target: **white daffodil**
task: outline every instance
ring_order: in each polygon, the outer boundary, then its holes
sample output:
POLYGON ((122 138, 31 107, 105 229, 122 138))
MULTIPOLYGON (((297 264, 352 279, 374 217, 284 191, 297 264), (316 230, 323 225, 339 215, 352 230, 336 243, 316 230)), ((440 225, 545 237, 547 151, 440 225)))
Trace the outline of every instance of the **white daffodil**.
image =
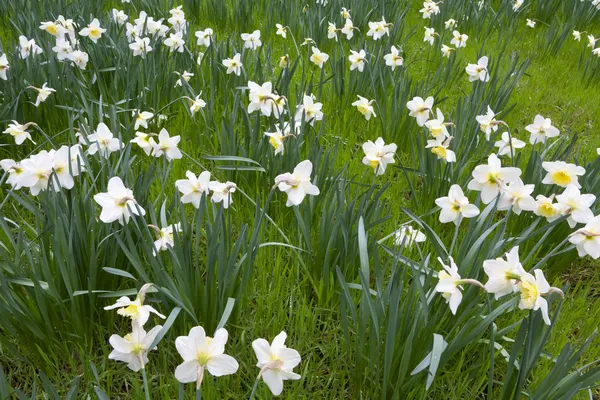
POLYGON ((345 19, 351 18, 350 12, 351 11, 342 6, 340 13, 341 17, 345 19))
POLYGON ((35 56, 35 55, 43 53, 42 48, 37 45, 35 39, 28 40, 25 36, 21 35, 19 38, 20 55, 22 59, 27 59, 31 55, 35 56))
POLYGON ((421 243, 426 241, 426 236, 420 230, 416 229, 409 225, 402 225, 395 233, 394 244, 397 246, 402 246, 411 247, 415 243, 421 243))
POLYGON ((234 73, 238 76, 240 76, 242 67, 243 65, 241 61, 241 55, 240 53, 236 53, 233 57, 234 58, 230 58, 224 59, 222 63, 227 69, 226 73, 229 74, 234 73))
POLYGON ((51 154, 45 150, 42 150, 41 152, 26 159, 21 161, 21 167, 23 168, 23 172, 18 176, 18 185, 21 187, 25 187, 29 188, 33 196, 37 196, 40 192, 48 189, 49 181, 53 171, 53 158, 51 154))
POLYGON ((451 41, 451 45, 453 45, 458 49, 462 47, 466 47, 466 43, 468 39, 468 37, 466 34, 462 34, 456 30, 454 30, 453 33, 453 38, 451 41))
POLYGON ((148 121, 154 117, 154 114, 146 111, 132 110, 132 116, 135 116, 135 119, 134 130, 139 130, 140 126, 146 129, 148 128, 148 121))
POLYGON ((40 26, 39 25, 39 29, 43 30, 54 36, 57 36, 59 31, 59 27, 58 26, 55 22, 51 21, 45 21, 47 22, 42 22, 40 26))
POLYGON ((380 40, 383 36, 388 35, 389 37, 389 28, 391 25, 384 20, 383 16, 381 21, 372 22, 372 21, 368 22, 369 29, 366 36, 372 37, 374 41, 375 40, 380 40))
POLYGON ((10 66, 5 53, 0 56, 0 79, 6 80, 8 79, 7 74, 8 69, 9 71, 10 66))
POLYGON ((109 180, 107 188, 107 192, 95 194, 94 199, 102 208, 100 216, 100 220, 105 223, 110 223, 118 220, 121 225, 127 224, 132 214, 141 216, 145 216, 145 210, 139 206, 134 197, 132 190, 125 187, 122 181, 119 177, 114 177, 109 180))
MULTIPOLYGON (((72 163, 71 147, 67 146, 62 146, 52 155, 53 165, 52 167, 59 185, 53 180, 55 191, 59 191, 61 188, 70 189, 74 186, 74 180, 70 170, 72 163)), ((75 168, 73 171, 75 175, 75 168)))
POLYGON ((170 10, 171 17, 167 20, 169 24, 171 24, 173 28, 176 32, 180 32, 185 33, 187 30, 187 24, 185 18, 185 14, 183 10, 181 5, 177 7, 170 10))
POLYGON ((89 55, 85 52, 78 50, 76 50, 69 54, 68 59, 79 68, 84 71, 86 67, 89 60, 89 55))
POLYGON ((515 214, 520 215, 522 211, 535 211, 537 208, 537 204, 531 195, 534 189, 535 184, 529 184, 525 185, 520 178, 518 178, 508 183, 503 189, 501 197, 500 197, 497 208, 499 210, 509 210, 511 207, 515 214))
POLYGON ((52 49, 56 54, 58 60, 60 61, 64 61, 64 60, 69 58, 70 55, 73 51, 71 44, 68 40, 57 38, 55 46, 52 49))
POLYGON ((276 35, 283 37, 284 39, 287 38, 287 28, 282 25, 277 23, 276 26, 277 30, 276 31, 276 35))
POLYGON ((430 133, 436 140, 441 141, 450 136, 446 126, 452 124, 444 122, 444 116, 441 110, 438 108, 436 112, 437 119, 432 119, 426 122, 425 126, 429 131, 430 133))
POLYGON ((248 82, 250 104, 248 106, 248 113, 250 114, 256 111, 260 110, 262 115, 269 117, 274 109, 275 105, 273 101, 274 97, 272 90, 272 82, 266 82, 260 85, 252 81, 248 82))
POLYGON ((152 225, 151 227, 155 228, 156 233, 158 238, 154 243, 155 248, 156 252, 161 251, 165 251, 174 246, 174 233, 181 231, 181 224, 174 224, 163 228, 159 228, 152 225))
POLYGON ((520 309, 539 310, 541 311, 544 321, 547 325, 551 324, 548 313, 548 302, 541 296, 544 294, 548 294, 551 288, 540 268, 534 271, 535 277, 529 273, 524 273, 521 277, 518 286, 521 295, 521 299, 519 305, 520 309))
POLYGON ((111 153, 121 149, 121 141, 113 136, 113 134, 104 123, 100 123, 95 132, 87 137, 87 140, 89 144, 87 151, 88 154, 92 155, 99 152, 101 156, 106 157, 111 153))
POLYGON ((262 378, 269 388, 273 395, 277 396, 280 395, 283 389, 283 381, 288 380, 297 380, 302 377, 292 371, 301 361, 301 356, 296 350, 286 347, 285 342, 287 335, 283 331, 274 338, 270 345, 267 340, 261 338, 253 341, 252 345, 258 361, 257 366, 260 370, 258 379, 262 378))
POLYGON ((180 73, 180 77, 176 82, 174 86, 175 87, 179 87, 179 86, 183 87, 183 82, 189 82, 194 75, 195 74, 188 71, 184 71, 181 75, 180 73))
POLYGON ((79 35, 89 37, 95 44, 102 35, 107 30, 100 27, 100 23, 98 19, 94 18, 90 24, 79 32, 79 35))
POLYGON ((202 197, 204 195, 208 196, 209 192, 210 178, 210 172, 204 170, 197 178, 194 173, 188 170, 186 174, 187 179, 180 179, 175 182, 175 186, 182 195, 181 200, 182 204, 192 203, 195 208, 199 208, 202 197))
POLYGON ((594 259, 600 258, 600 215, 593 217, 583 228, 576 230, 569 238, 569 241, 576 246, 579 256, 582 257, 588 255, 594 259))
POLYGON ((533 146, 537 143, 545 143, 548 138, 552 138, 558 136, 560 132, 556 127, 552 126, 551 119, 544 117, 538 114, 534 119, 533 124, 526 126, 526 130, 531 133, 530 142, 533 146))
POLYGON ((575 41, 581 41, 582 34, 583 33, 576 30, 573 30, 572 34, 574 38, 575 41))
POLYGON ((494 294, 495 298, 498 299, 509 294, 520 291, 517 285, 522 276, 526 273, 519 260, 518 246, 511 249, 506 255, 506 260, 499 258, 487 260, 483 261, 483 267, 485 272, 488 277, 488 280, 484 287, 487 292, 494 294))
POLYGON ((386 145, 383 139, 380 136, 375 142, 369 141, 365 142, 362 147, 365 154, 361 162, 365 165, 371 166, 374 170, 376 176, 384 174, 388 164, 395 163, 394 156, 398 146, 394 143, 386 145))
POLYGON ((390 53, 386 54, 384 57, 385 63, 386 61, 386 66, 390 67, 392 71, 394 71, 396 67, 404 65, 403 64, 403 59, 401 55, 400 57, 400 49, 396 48, 395 46, 391 46, 390 51, 390 53))
POLYGON ((451 18, 447 20, 446 20, 444 24, 445 25, 445 29, 452 29, 456 27, 457 25, 457 21, 451 18))
POLYGON ((164 45, 168 47, 170 52, 172 52, 176 51, 180 53, 184 51, 185 46, 185 42, 183 39, 183 34, 182 31, 170 34, 168 38, 163 41, 164 45))
POLYGON ((366 120, 370 120, 371 117, 376 117, 372 103, 376 100, 369 100, 357 94, 358 100, 352 103, 352 106, 355 106, 360 113, 364 116, 366 120))
POLYGON ((563 214, 569 215, 567 220, 571 228, 575 227, 577 223, 581 223, 586 224, 594 218, 594 215, 590 208, 594 203, 596 199, 596 196, 592 194, 581 194, 580 190, 574 184, 569 184, 562 194, 555 196, 558 203, 562 208, 563 214))
POLYGON ((523 0, 514 0, 512 9, 516 12, 517 11, 518 11, 523 4, 523 0))
POLYGON ((489 73, 487 68, 488 66, 488 57, 483 55, 477 62, 477 64, 469 64, 466 68, 466 72, 469 76, 469 81, 472 82, 479 80, 483 82, 487 82, 490 78, 489 73))
POLYGON ((447 46, 448 45, 442 45, 441 49, 442 55, 443 56, 448 58, 450 57, 452 52, 456 50, 455 48, 447 46))
POLYGON ((520 140, 515 137, 511 137, 508 132, 503 132, 501 136, 501 140, 495 142, 495 147, 498 147, 497 155, 499 156, 508 155, 511 159, 515 153, 517 149, 521 149, 525 147, 526 143, 520 140))
POLYGON ((488 164, 476 166, 472 173, 473 179, 469 182, 468 187, 471 190, 480 191, 482 202, 487 205, 496 198, 501 192, 503 186, 518 179, 521 174, 521 169, 513 167, 502 167, 500 159, 495 154, 491 154, 488 158, 488 164))
POLYGON ((433 45, 435 40, 436 33, 434 28, 431 28, 425 27, 425 32, 423 41, 426 42, 427 42, 431 45, 433 45))
MULTIPOLYGON (((265 136, 269 138, 269 144, 275 149, 274 154, 276 155, 284 153, 284 140, 287 138, 295 135, 291 133, 291 128, 288 122, 284 125, 283 132, 277 124, 275 127, 275 132, 265 132, 265 136)), ((296 126, 295 129, 297 132, 300 126, 296 126)))
POLYGON ((593 49, 595 48, 596 44, 600 38, 596 38, 592 35, 588 35, 587 37, 588 39, 588 43, 587 47, 589 47, 593 49))
POLYGON ((155 157, 159 157, 163 155, 169 161, 182 158, 182 154, 178 147, 181 137, 178 135, 170 137, 168 131, 163 128, 159 133, 158 137, 158 141, 155 145, 153 149, 152 155, 155 157))
POLYGON ((114 349, 108 356, 109 359, 128 363, 128 368, 135 372, 143 369, 148 362, 148 352, 157 348, 149 348, 162 328, 161 324, 146 332, 141 325, 132 324, 132 332, 128 334, 124 337, 114 334, 110 337, 109 342, 114 349))
POLYGON ((14 139, 16 144, 19 145, 23 144, 27 138, 35 144, 30 134, 27 130, 31 123, 27 124, 19 124, 17 121, 13 120, 12 123, 9 123, 7 129, 4 130, 3 133, 11 135, 14 139))
POLYGON ((364 68, 365 62, 367 62, 366 57, 366 53, 363 49, 358 52, 351 50, 350 51, 351 55, 348 58, 349 62, 351 63, 350 67, 350 71, 356 70, 357 68, 359 72, 363 72, 364 68))
POLYGON ((330 22, 328 22, 328 27, 327 31, 328 35, 328 39, 335 39, 336 43, 338 40, 338 30, 335 24, 330 22))
POLYGON ((113 8, 111 12, 112 19, 119 25, 121 26, 125 24, 129 17, 125 13, 123 10, 118 10, 114 8, 113 8))
POLYGON ((223 208, 227 209, 232 202, 232 193, 236 191, 237 187, 235 183, 228 181, 224 183, 217 181, 210 181, 209 188, 213 193, 211 200, 214 204, 215 203, 223 202, 223 208))
POLYGON ((192 101, 190 107, 190 112, 193 117, 195 114, 206 106, 206 102, 200 97, 201 93, 195 97, 192 101))
POLYGON ((242 40, 244 40, 244 48, 255 50, 259 48, 262 44, 262 43, 260 39, 261 34, 259 30, 256 30, 251 33, 242 33, 241 36, 242 40))
POLYGON ((455 184, 450 187, 448 196, 439 198, 434 201, 441 209, 439 220, 442 223, 454 222, 457 226, 462 218, 472 218, 477 216, 480 212, 476 205, 469 203, 469 199, 464 194, 462 189, 459 185, 455 184))
POLYGON ((453 315, 456 315, 457 310, 462 300, 462 293, 460 285, 462 284, 462 278, 458 273, 458 269, 452 257, 449 257, 450 265, 446 265, 441 258, 438 257, 438 260, 444 269, 438 272, 438 282, 435 288, 435 291, 442 294, 448 304, 453 315))
POLYGON ((196 382, 196 387, 198 390, 201 386, 205 371, 216 377, 233 374, 238 371, 239 366, 238 362, 231 356, 224 354, 226 344, 228 337, 227 329, 221 328, 216 331, 213 338, 207 336, 204 330, 200 325, 192 328, 187 336, 180 336, 176 338, 176 347, 178 352, 183 359, 183 363, 177 366, 175 372, 175 376, 178 381, 182 383, 187 383, 196 382))
POLYGON ((104 310, 110 310, 117 309, 117 314, 131 319, 133 327, 136 325, 141 327, 145 325, 149 318, 151 312, 163 319, 167 318, 149 305, 145 305, 144 303, 146 292, 153 285, 149 282, 141 287, 135 300, 132 300, 125 296, 120 297, 114 304, 104 307, 104 310))
POLYGON ((416 121, 419 126, 424 126, 429 118, 429 114, 432 110, 434 102, 434 98, 430 96, 425 101, 420 97, 415 97, 411 100, 407 102, 407 107, 410 111, 409 115, 416 118, 416 121))
POLYGON ((136 131, 136 138, 132 139, 130 142, 138 145, 147 155, 151 155, 150 154, 156 145, 156 143, 152 135, 144 132, 136 131))
POLYGON ((487 109, 487 114, 483 115, 476 116, 476 121, 479 123, 480 129, 486 136, 486 140, 490 140, 491 133, 497 131, 499 126, 499 122, 495 118, 495 114, 488 104, 487 109))
POLYGON ((197 43, 199 46, 203 46, 208 47, 211 45, 214 32, 211 28, 207 28, 207 29, 194 32, 197 39, 197 43))
POLYGON ((320 192, 317 186, 311 183, 312 163, 308 160, 304 160, 295 167, 293 173, 286 173, 278 175, 275 179, 275 184, 280 191, 287 193, 288 197, 286 204, 287 207, 296 206, 302 203, 307 194, 313 196, 319 195, 320 192))
POLYGON ((42 102, 46 101, 49 96, 56 91, 55 89, 48 87, 47 88, 47 83, 44 83, 42 87, 43 88, 38 88, 32 87, 30 88, 36 89, 38 93, 36 99, 35 106, 38 107, 42 102))
POLYGON ((18 163, 11 159, 4 159, 0 161, 0 166, 5 172, 9 174, 6 183, 16 190, 22 188, 19 182, 19 178, 24 171, 23 167, 18 163))
POLYGON ((303 120, 310 124, 310 125, 314 125, 315 121, 319 121, 323 119, 323 115, 322 108, 323 104, 319 102, 315 102, 313 96, 304 95, 302 104, 298 106, 297 111, 295 116, 295 120, 298 124, 303 120))
POLYGON ((536 20, 526 19, 526 25, 531 28, 535 28, 536 24, 536 20))
POLYGON ((153 49, 150 43, 150 39, 147 37, 142 38, 136 37, 134 40, 134 42, 129 44, 129 48, 133 51, 133 56, 141 56, 143 59, 149 51, 150 53, 153 49))
POLYGON ((353 38, 355 28, 351 19, 346 17, 344 27, 341 29, 341 33, 345 35, 346 35, 347 40, 349 40, 353 38))
POLYGON ((320 51, 317 47, 313 46, 312 49, 312 53, 313 53, 310 58, 311 63, 312 62, 320 68, 322 69, 325 63, 328 61, 329 57, 330 56, 325 53, 320 51))
POLYGON ((556 161, 554 162, 543 162, 542 167, 547 173, 542 182, 545 184, 555 184, 562 187, 566 187, 571 184, 578 188, 582 188, 578 181, 578 176, 583 176, 586 171, 583 167, 561 161, 556 161))
POLYGON ((554 194, 549 197, 546 197, 542 195, 537 195, 536 200, 537 207, 534 211, 535 215, 541 216, 545 218, 550 222, 554 221, 561 216, 563 211, 562 206, 558 203, 553 203, 554 198, 554 194))
POLYGON ((432 153, 442 160, 448 163, 456 162, 456 155, 453 151, 449 149, 449 144, 453 137, 451 136, 444 140, 436 139, 427 141, 426 148, 430 148, 432 153))

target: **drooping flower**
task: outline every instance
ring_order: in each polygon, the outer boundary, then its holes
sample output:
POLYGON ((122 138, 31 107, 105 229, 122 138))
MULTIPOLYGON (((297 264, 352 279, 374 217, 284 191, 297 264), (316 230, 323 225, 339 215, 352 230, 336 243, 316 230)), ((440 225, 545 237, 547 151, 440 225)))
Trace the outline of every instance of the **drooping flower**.
POLYGON ((210 178, 210 172, 204 170, 197 178, 194 173, 188 170, 186 174, 187 179, 180 179, 175 182, 175 186, 182 195, 181 200, 182 204, 192 203, 195 208, 199 208, 202 197, 204 195, 208 196, 209 192, 210 178))
POLYGON ((567 220, 571 228, 575 227, 577 223, 581 223, 586 224, 594 218, 594 215, 590 208, 594 203, 596 199, 596 196, 592 194, 581 194, 580 190, 574 184, 569 184, 562 194, 555 196, 558 203, 562 208, 562 213, 569 216, 567 220))
POLYGON ((56 90, 47 86, 47 83, 44 83, 42 87, 43 88, 30 87, 38 91, 38 93, 35 104, 33 104, 37 107, 43 102, 47 100, 47 99, 52 93, 56 92, 56 90))
POLYGON ((179 336, 176 340, 176 347, 178 352, 183 359, 183 363, 177 366, 175 372, 175 376, 178 381, 182 383, 187 383, 196 382, 196 389, 200 388, 205 371, 216 377, 233 374, 238 370, 239 366, 238 362, 231 356, 224 354, 226 344, 228 337, 227 329, 221 328, 216 331, 213 338, 207 336, 202 326, 197 326, 192 328, 187 336, 179 336))
POLYGON ((281 192, 287 192, 288 198, 286 204, 287 207, 296 206, 302 203, 306 195, 317 196, 320 192, 317 186, 311 183, 312 163, 308 160, 304 160, 295 167, 293 173, 286 173, 278 175, 275 179, 275 184, 281 192))
POLYGON ((301 356, 296 350, 286 347, 284 343, 287 337, 286 332, 282 332, 274 338, 270 345, 267 340, 261 338, 253 341, 252 345, 258 361, 256 366, 261 369, 259 375, 268 386, 273 395, 277 396, 281 394, 284 380, 297 380, 302 377, 292 371, 301 361, 301 356))
POLYGON ((558 136, 560 132, 556 127, 552 126, 551 120, 542 116, 538 114, 534 119, 533 124, 526 126, 526 130, 531 133, 530 142, 533 146, 537 143, 545 143, 548 138, 552 138, 558 136))
POLYGON ((565 188, 572 183, 577 188, 582 188, 578 181, 578 176, 583 176, 586 171, 583 167, 561 161, 557 161, 553 162, 542 162, 542 168, 548 172, 542 181, 545 184, 555 184, 565 188))
POLYGON ((106 223, 110 223, 118 220, 121 225, 127 224, 132 214, 141 216, 145 216, 145 210, 138 205, 133 195, 133 191, 125 187, 122 181, 119 177, 114 177, 109 180, 107 188, 107 192, 95 194, 93 199, 102 207, 102 211, 100 215, 100 220, 106 223))
POLYGON ((410 111, 409 115, 416 118, 416 121, 419 126, 424 126, 429 118, 429 114, 432 110, 434 98, 430 96, 425 100, 420 97, 415 97, 411 100, 407 102, 407 107, 410 111))
POLYGON ((143 369, 148 362, 148 352, 157 348, 149 348, 162 328, 162 325, 157 325, 148 332, 145 331, 141 325, 132 324, 132 332, 128 334, 124 337, 114 334, 110 337, 109 342, 114 349, 108 356, 109 359, 128 363, 128 368, 135 372, 143 369))
POLYGON ((487 82, 490 78, 489 73, 487 68, 488 66, 488 57, 483 55, 477 62, 477 64, 469 64, 466 68, 466 72, 469 76, 469 81, 472 82, 479 80, 482 82, 487 82))
POLYGON ((485 290, 490 293, 494 294, 495 298, 498 299, 508 294, 519 292, 518 283, 525 271, 519 261, 518 246, 511 249, 506 255, 506 260, 499 258, 483 261, 483 267, 485 272, 488 277, 488 281, 485 285, 485 290))
POLYGON ((382 175, 385 171, 388 164, 395 163, 394 156, 397 149, 397 145, 393 143, 386 145, 383 139, 380 136, 375 142, 369 141, 365 142, 362 147, 365 154, 362 160, 362 164, 371 166, 374 169, 375 175, 382 175))
POLYGON ((469 182, 468 187, 471 190, 481 191, 481 199, 484 204, 488 204, 496 198, 501 192, 503 186, 518 179, 521 174, 521 169, 513 167, 502 167, 500 159, 495 154, 491 154, 488 158, 488 164, 476 166, 472 173, 473 179, 469 182))
POLYGON ((441 209, 439 220, 442 223, 454 222, 457 226, 463 216, 465 218, 472 218, 477 216, 480 212, 476 205, 469 203, 469 199, 464 194, 462 189, 459 185, 455 184, 450 187, 448 196, 436 199, 435 202, 441 209))

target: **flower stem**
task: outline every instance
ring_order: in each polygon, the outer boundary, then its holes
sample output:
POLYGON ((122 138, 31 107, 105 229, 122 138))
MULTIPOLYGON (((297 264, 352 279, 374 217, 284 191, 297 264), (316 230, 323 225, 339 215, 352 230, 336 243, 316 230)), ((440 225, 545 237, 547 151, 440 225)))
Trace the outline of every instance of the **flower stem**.
POLYGON ((145 397, 146 400, 150 400, 150 396, 149 391, 148 382, 145 368, 143 368, 141 369, 142 373, 143 382, 145 397))
POLYGON ((196 388, 195 396, 196 400, 201 400, 202 398, 202 393, 200 388, 198 388, 197 390, 196 388))
POLYGON ((260 374, 256 379, 252 389, 251 394, 249 400, 253 400, 260 380, 260 374))

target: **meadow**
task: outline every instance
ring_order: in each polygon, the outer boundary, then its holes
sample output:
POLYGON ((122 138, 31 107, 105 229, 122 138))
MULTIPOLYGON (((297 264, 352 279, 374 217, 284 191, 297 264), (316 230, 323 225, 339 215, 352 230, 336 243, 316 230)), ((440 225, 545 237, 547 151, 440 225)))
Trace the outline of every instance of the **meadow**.
POLYGON ((441 1, 387 0, 5 0, 0 3, 0 289, 0 399, 200 399, 592 399, 600 397, 600 284, 600 203, 600 0, 445 0, 441 1))

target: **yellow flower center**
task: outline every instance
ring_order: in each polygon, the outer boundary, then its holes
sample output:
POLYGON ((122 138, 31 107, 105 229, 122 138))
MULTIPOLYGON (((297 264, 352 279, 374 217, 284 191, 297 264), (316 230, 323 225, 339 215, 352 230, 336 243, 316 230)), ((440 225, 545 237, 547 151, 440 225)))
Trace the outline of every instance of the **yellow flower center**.
POLYGON ((94 27, 89 29, 89 36, 93 38, 101 37, 100 36, 100 30, 97 28, 94 27))
POLYGON ((521 281, 521 298, 524 304, 529 307, 532 307, 539 296, 539 292, 536 284, 531 282, 525 281, 521 281))
POLYGON ((539 206, 538 211, 543 217, 552 217, 556 215, 557 214, 557 210, 555 209, 551 203, 544 203, 539 206))
POLYGON ((56 35, 57 33, 57 26, 55 25, 48 25, 46 29, 48 33, 53 34, 51 35, 56 35))
POLYGON ((441 146, 437 146, 432 148, 432 153, 443 159, 446 159, 447 155, 447 151, 445 147, 441 146))
POLYGON ((553 182, 559 185, 565 186, 572 182, 570 175, 563 171, 558 171, 553 173, 552 173, 551 177, 553 182))
POLYGON ((140 355, 139 354, 143 349, 143 347, 139 344, 135 344, 132 349, 132 353, 136 355, 140 355))
MULTIPOLYGON (((133 319, 137 319, 139 315, 139 309, 137 305, 133 304, 127 307, 117 310, 117 313, 120 315, 132 318, 133 319)), ((119 205, 123 207, 126 203, 125 201, 122 206, 120 203, 119 205)))
POLYGON ((499 179, 497 175, 497 173, 489 173, 488 177, 487 182, 491 184, 497 184, 499 179))

